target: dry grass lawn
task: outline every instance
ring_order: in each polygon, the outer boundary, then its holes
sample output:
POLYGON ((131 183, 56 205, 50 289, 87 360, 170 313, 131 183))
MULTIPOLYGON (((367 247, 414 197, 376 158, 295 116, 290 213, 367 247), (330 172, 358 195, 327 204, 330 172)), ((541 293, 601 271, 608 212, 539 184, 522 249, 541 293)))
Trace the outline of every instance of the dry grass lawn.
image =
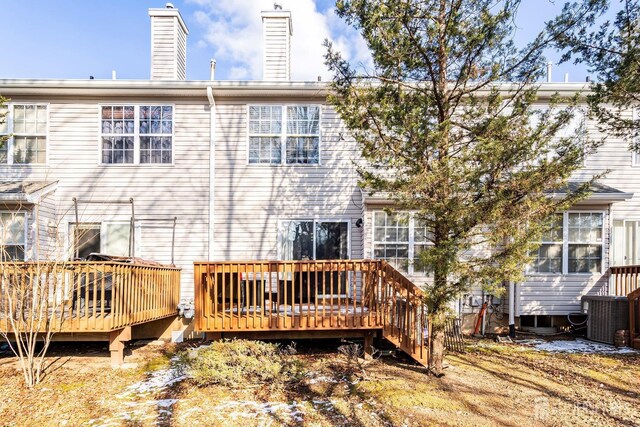
POLYGON ((411 426, 434 425, 470 426, 571 426, 640 425, 640 353, 622 356, 551 354, 485 340, 468 344, 466 355, 448 355, 446 376, 440 379, 427 377, 423 369, 402 358, 386 357, 369 363, 362 369, 335 351, 336 345, 321 348, 300 342, 296 359, 304 368, 305 373, 301 380, 281 384, 248 384, 232 389, 215 386, 199 388, 188 379, 164 386, 172 376, 181 375, 178 359, 170 360, 174 354, 184 351, 184 347, 133 346, 125 369, 111 369, 104 345, 55 345, 48 374, 43 383, 33 390, 25 390, 13 357, 6 355, 0 357, 0 426, 241 426, 290 425, 321 426, 411 426), (142 386, 130 387, 142 380, 142 386))

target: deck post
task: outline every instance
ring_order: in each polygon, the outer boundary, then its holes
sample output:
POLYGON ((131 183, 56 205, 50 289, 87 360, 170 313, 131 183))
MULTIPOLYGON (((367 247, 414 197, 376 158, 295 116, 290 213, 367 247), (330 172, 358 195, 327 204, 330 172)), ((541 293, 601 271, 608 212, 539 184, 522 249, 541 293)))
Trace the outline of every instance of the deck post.
POLYGON ((364 358, 367 359, 371 359, 373 355, 374 350, 373 346, 374 332, 372 331, 365 331, 364 336, 364 358))
POLYGON ((208 341, 218 341, 222 339, 222 333, 220 332, 206 332, 205 337, 207 342, 208 341))
POLYGON ((109 335, 109 348, 111 355, 111 362, 112 366, 118 366, 123 364, 124 358, 124 354, 125 342, 131 340, 132 333, 131 332, 131 326, 128 326, 122 329, 111 331, 109 335))

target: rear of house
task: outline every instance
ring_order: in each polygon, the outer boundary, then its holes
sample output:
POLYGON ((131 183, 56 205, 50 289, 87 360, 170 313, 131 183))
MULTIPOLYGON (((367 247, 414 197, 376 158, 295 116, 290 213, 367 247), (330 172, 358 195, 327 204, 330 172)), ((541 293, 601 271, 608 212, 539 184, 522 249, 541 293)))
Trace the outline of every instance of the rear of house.
MULTIPOLYGON (((326 98, 329 88, 325 83, 290 81, 290 39, 294 31, 290 12, 279 10, 262 12, 265 40, 264 81, 185 81, 187 27, 175 8, 150 9, 152 42, 151 79, 143 81, 111 80, 1 80, 0 93, 9 98, 7 120, 0 134, 11 135, 1 156, 0 173, 4 253, 11 259, 70 259, 96 252, 152 259, 181 267, 181 298, 194 299, 194 261, 336 260, 385 259, 420 287, 429 282, 429 274, 420 261, 420 252, 430 245, 426 228, 409 212, 394 212, 390 199, 359 188, 354 164, 362 162, 360 152, 326 98)), ((581 295, 610 293, 608 268, 615 264, 639 263, 637 229, 640 224, 640 197, 634 193, 640 184, 637 161, 622 140, 608 136, 603 147, 588 158, 584 168, 573 179, 577 182, 607 169, 611 171, 588 200, 558 215, 554 229, 546 236, 522 283, 506 284, 504 297, 488 297, 478 288, 461 297, 455 309, 472 324, 485 300, 492 301, 494 327, 506 325, 508 313, 520 319, 521 325, 536 326, 562 324, 568 314, 579 311, 581 295)), ((586 88, 583 84, 543 84, 540 91, 541 108, 552 93, 571 95, 586 88)), ((363 278, 353 273, 354 295, 362 296, 363 278)), ((600 138, 594 122, 586 121, 589 136, 600 138)))

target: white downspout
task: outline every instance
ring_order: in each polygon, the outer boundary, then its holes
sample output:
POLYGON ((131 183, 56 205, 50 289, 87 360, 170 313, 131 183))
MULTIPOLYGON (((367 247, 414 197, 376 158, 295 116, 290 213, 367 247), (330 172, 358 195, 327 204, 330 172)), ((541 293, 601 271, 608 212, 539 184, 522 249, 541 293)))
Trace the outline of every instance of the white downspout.
POLYGON ((515 304, 515 284, 513 281, 509 281, 509 335, 511 338, 515 338, 515 313, 516 309, 515 304))
POLYGON ((215 210, 215 196, 214 192, 215 176, 215 148, 216 126, 216 107, 215 100, 213 96, 213 91, 211 86, 207 86, 207 96, 209 101, 210 115, 210 128, 209 177, 209 215, 208 246, 208 259, 213 261, 214 257, 213 242, 214 238, 215 210))

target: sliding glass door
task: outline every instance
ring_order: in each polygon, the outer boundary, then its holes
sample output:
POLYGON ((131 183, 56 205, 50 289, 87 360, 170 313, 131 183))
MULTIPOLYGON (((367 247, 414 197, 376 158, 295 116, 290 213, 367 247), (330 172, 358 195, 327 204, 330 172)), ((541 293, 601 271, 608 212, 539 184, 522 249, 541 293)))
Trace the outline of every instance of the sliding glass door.
POLYGON ((280 222, 280 258, 284 260, 320 260, 349 259, 350 250, 349 231, 349 221, 301 220, 288 220, 280 222))

